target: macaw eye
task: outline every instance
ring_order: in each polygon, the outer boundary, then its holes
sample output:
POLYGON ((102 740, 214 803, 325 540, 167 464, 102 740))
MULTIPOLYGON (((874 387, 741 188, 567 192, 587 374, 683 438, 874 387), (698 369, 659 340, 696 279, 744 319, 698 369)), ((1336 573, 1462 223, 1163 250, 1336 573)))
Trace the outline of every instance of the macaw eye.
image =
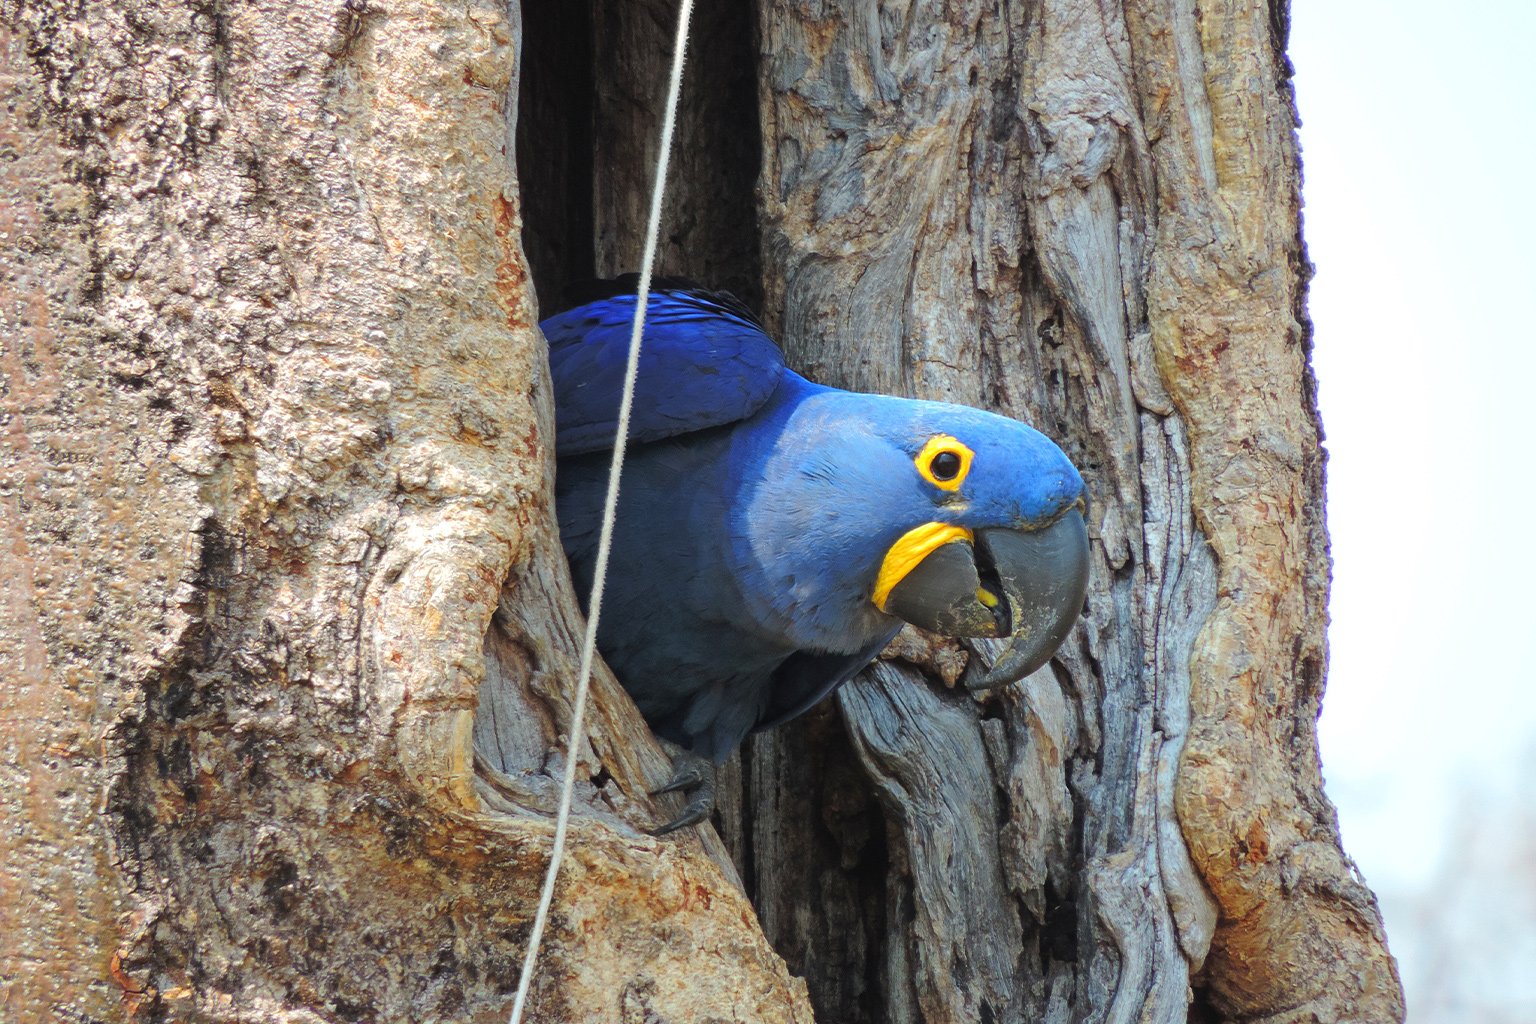
POLYGON ((938 453, 931 459, 929 466, 931 474, 939 481, 949 481, 954 479, 959 473, 961 466, 961 459, 957 453, 945 450, 938 453))
POLYGON ((918 471, 929 482, 942 490, 951 491, 958 490, 967 475, 974 453, 965 445, 950 435, 940 435, 929 439, 915 460, 918 471))

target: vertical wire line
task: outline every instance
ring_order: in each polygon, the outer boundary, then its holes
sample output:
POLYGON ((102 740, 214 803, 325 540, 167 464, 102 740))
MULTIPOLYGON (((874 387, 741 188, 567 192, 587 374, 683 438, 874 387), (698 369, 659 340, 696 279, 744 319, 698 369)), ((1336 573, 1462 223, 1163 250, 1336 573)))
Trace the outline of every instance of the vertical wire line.
POLYGON ((606 494, 573 710, 569 730, 567 755, 550 861, 530 935, 509 1024, 521 1024, 565 846, 577 764, 577 750, 582 731, 617 505, 619 486, 638 371, 639 354, 658 239, 683 71, 693 0, 681 0, 673 58, 652 195, 616 433, 609 470, 606 494))

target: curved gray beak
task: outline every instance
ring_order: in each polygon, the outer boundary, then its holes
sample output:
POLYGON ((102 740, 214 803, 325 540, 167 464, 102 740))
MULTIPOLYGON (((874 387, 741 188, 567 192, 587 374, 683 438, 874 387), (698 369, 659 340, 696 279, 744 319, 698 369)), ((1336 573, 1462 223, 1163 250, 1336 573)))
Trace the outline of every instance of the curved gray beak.
POLYGON ((1046 527, 1030 531, 994 528, 976 531, 974 545, 958 541, 939 547, 913 569, 891 590, 884 610, 920 627, 953 637, 1012 637, 1011 642, 989 671, 967 685, 974 690, 989 690, 1021 679, 1047 662, 1070 632, 1082 609, 1088 585, 1089 551, 1086 527, 1080 509, 1073 508, 1046 527))

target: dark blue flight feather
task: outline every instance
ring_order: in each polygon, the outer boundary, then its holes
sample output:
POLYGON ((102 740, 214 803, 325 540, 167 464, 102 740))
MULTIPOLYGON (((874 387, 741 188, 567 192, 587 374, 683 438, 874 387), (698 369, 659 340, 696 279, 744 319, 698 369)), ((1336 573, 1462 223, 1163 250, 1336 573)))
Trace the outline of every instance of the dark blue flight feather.
MULTIPOLYGON (((676 281, 664 281, 649 297, 630 430, 630 443, 645 443, 744 419, 761 407, 777 386, 785 365, 781 351, 748 311, 730 295, 699 290, 664 290, 676 281)), ((545 320, 541 325, 547 338, 554 383, 557 426, 556 451, 562 457, 612 448, 636 302, 633 293, 612 295, 545 320)))

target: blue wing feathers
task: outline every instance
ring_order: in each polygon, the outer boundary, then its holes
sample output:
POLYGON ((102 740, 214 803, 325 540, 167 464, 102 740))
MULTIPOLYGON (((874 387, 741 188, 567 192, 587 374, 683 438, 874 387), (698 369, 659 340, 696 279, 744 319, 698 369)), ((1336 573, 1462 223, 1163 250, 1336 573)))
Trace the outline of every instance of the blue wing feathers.
MULTIPOLYGON (((728 295, 692 290, 663 290, 650 294, 630 430, 631 443, 644 443, 742 420, 762 406, 776 389, 784 369, 783 354, 746 309, 728 295)), ((548 341, 556 404, 556 450, 563 456, 604 450, 612 447, 636 302, 634 294, 615 294, 547 319, 541 325, 548 341)))
POLYGON ((865 648, 851 654, 829 654, 805 651, 798 652, 785 660, 773 674, 769 705, 752 727, 753 732, 765 730, 803 714, 856 675, 878 655, 900 630, 898 626, 865 648))

